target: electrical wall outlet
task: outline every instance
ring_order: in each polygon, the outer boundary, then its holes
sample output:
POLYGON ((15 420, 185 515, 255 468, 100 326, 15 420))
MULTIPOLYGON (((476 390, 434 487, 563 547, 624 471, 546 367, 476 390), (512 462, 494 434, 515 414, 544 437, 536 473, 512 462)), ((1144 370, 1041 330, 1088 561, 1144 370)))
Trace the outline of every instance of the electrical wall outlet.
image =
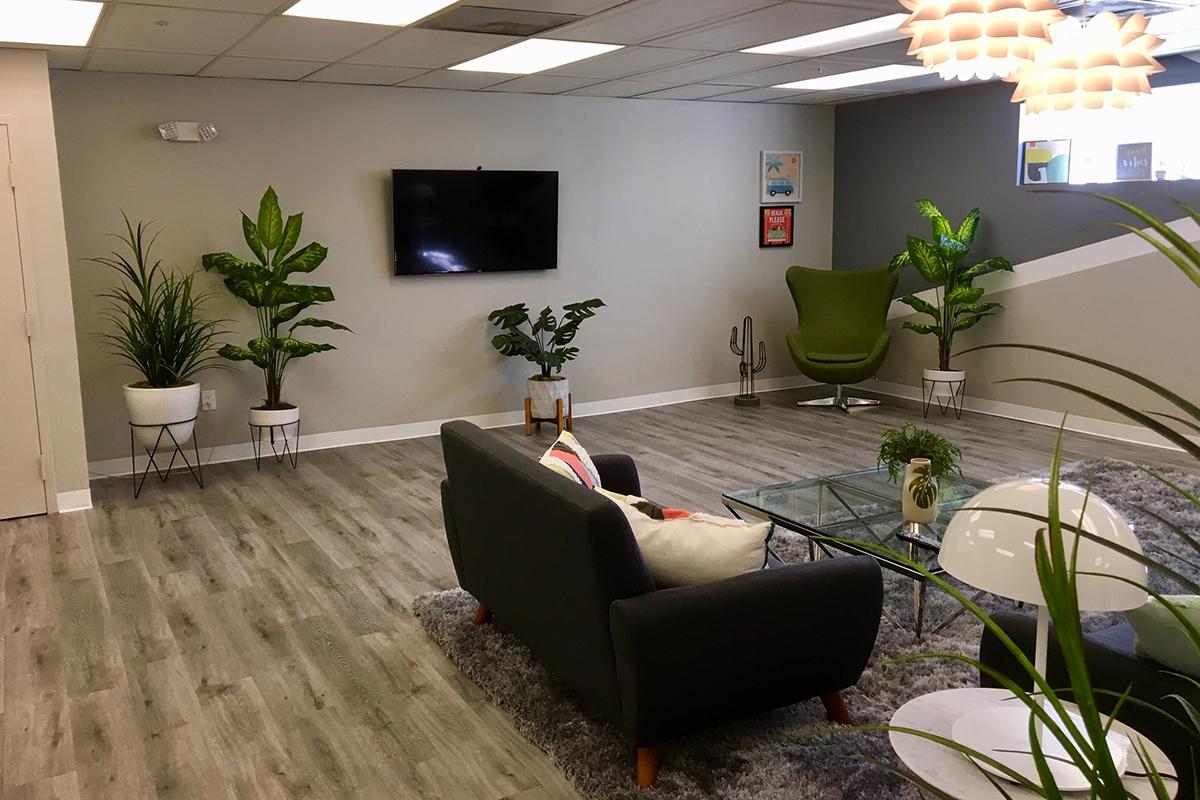
POLYGON ((201 411, 211 411, 215 410, 217 406, 215 390, 203 390, 201 394, 201 411))

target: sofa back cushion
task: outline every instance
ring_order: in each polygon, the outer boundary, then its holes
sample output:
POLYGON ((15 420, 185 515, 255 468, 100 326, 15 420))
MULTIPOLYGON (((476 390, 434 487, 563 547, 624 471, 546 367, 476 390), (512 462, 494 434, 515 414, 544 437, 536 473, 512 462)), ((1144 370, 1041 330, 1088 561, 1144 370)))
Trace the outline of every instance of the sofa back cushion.
POLYGON ((537 658, 604 716, 619 723, 620 709, 609 621, 609 607, 614 600, 640 595, 655 588, 622 512, 606 498, 540 465, 537 460, 514 450, 472 424, 460 421, 444 424, 441 438, 448 479, 444 504, 447 530, 460 584, 495 614, 496 623, 522 640, 537 658))

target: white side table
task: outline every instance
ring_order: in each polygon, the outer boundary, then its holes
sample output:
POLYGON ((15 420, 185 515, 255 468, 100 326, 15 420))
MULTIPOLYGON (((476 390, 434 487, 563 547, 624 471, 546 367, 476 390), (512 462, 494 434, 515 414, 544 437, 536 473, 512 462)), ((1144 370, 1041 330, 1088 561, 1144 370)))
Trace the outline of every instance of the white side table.
MULTIPOLYGON (((914 735, 892 732, 890 738, 893 748, 904 765, 913 773, 959 800, 1004 800, 1002 796, 979 768, 958 752, 914 735)), ((918 730, 950 738, 953 723, 965 713, 991 705, 1015 702, 1011 693, 1003 689, 964 688, 936 692, 913 699, 900 708, 893 716, 890 725, 918 730)), ((1120 722, 1114 722, 1113 729, 1135 740, 1143 740, 1156 767, 1164 774, 1174 774, 1174 767, 1157 746, 1120 722)), ((1127 789, 1140 800, 1154 800, 1154 792, 1147 780, 1131 776, 1124 781, 1127 789)), ((1013 800, 1041 797, 1014 784, 1003 782, 1013 800)), ((1131 753, 1129 770, 1141 772, 1141 762, 1131 753)), ((1178 787, 1176 781, 1166 781, 1173 797, 1178 787)))

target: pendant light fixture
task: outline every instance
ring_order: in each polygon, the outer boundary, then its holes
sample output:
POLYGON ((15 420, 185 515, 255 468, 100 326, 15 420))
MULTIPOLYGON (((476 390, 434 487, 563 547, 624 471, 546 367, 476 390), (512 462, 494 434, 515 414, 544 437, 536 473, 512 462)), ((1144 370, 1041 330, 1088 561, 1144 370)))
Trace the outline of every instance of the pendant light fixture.
POLYGON ((1048 27, 1066 18, 1052 0, 899 0, 911 13, 898 31, 913 37, 907 54, 918 56, 929 71, 937 71, 945 80, 989 79, 1011 75, 1023 64, 1034 58, 1048 43, 1048 27))
POLYGON ((1036 54, 1032 61, 1022 66, 1009 80, 1017 84, 1011 102, 1025 104, 1026 112, 1033 114, 1048 110, 1129 108, 1138 95, 1150 93, 1149 75, 1165 70, 1151 54, 1164 40, 1146 31, 1149 19, 1138 12, 1123 20, 1111 12, 1102 12, 1087 20, 1086 3, 1083 10, 1084 22, 1072 17, 1052 26, 1050 32, 1051 44, 1036 54))

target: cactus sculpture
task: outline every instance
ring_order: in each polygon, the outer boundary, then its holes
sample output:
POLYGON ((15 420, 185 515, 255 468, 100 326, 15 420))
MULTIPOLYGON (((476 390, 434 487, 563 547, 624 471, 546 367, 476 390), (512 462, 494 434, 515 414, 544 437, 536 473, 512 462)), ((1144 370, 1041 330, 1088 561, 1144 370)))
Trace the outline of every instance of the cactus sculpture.
POLYGON ((746 316, 743 321, 741 335, 742 344, 738 345, 738 330, 735 325, 731 331, 730 348, 733 353, 741 357, 739 366, 740 382, 739 393, 734 400, 736 406, 759 406, 760 401, 755 393, 754 376, 765 368, 766 364, 765 342, 759 340, 757 363, 754 358, 753 333, 753 321, 751 316, 746 316))

